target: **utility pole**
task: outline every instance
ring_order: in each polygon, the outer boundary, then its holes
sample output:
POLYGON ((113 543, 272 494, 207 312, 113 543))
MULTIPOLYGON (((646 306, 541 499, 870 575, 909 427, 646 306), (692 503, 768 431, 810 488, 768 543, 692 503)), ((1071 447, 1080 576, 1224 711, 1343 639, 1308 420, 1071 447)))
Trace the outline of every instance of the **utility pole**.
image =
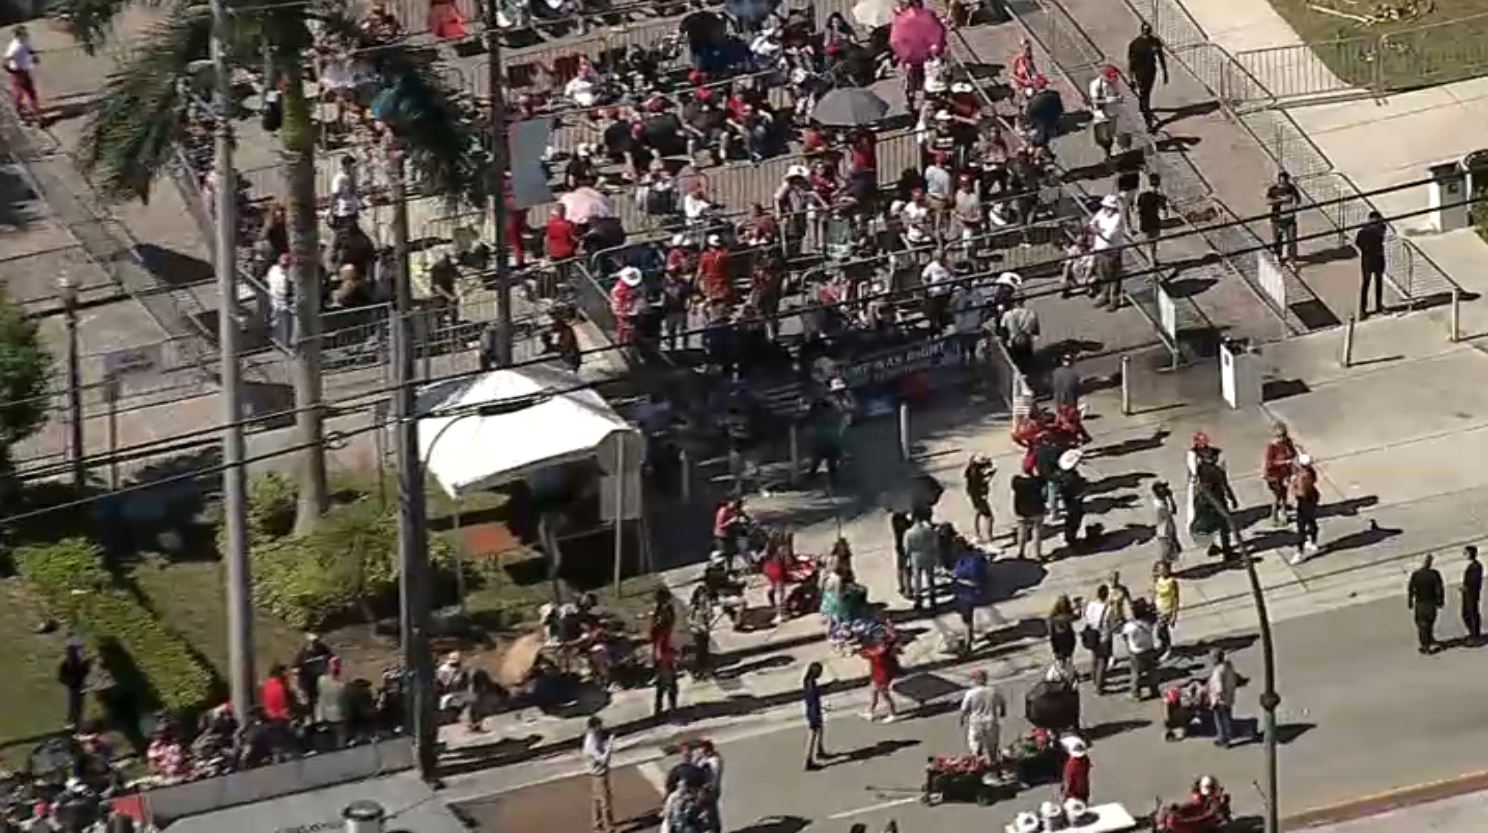
POLYGON ((1231 521, 1246 569, 1257 613, 1263 664, 1263 689, 1259 700, 1263 713, 1263 740, 1265 756, 1266 790, 1265 800, 1264 833, 1280 833, 1278 791, 1279 787, 1278 764, 1277 714, 1281 698, 1276 690, 1276 673, 1273 637, 1265 598, 1249 547, 1239 536, 1239 531, 1231 521))
POLYGON ((414 378, 414 332, 404 160, 402 150, 390 144, 388 148, 395 269, 392 338, 394 383, 395 451, 398 462, 400 601, 400 633, 409 698, 408 713, 419 770, 425 782, 437 781, 437 729, 429 635, 429 580, 424 479, 420 462, 414 378))
POLYGON ((232 162, 230 77, 226 57, 229 21, 223 0, 211 0, 213 20, 211 50, 215 81, 214 97, 216 186, 214 263, 220 304, 218 318, 220 379, 223 423, 223 505, 226 540, 225 560, 231 702, 236 714, 243 720, 253 704, 254 681, 252 623, 245 495, 244 444, 240 399, 239 320, 236 279, 236 177, 232 162))
POLYGON ((69 459, 73 484, 80 489, 86 485, 83 413, 81 397, 81 373, 76 311, 78 292, 77 284, 70 274, 64 271, 58 279, 58 294, 63 305, 66 334, 66 353, 67 395, 69 418, 69 459))
POLYGON ((497 367, 507 367, 513 362, 513 327, 511 307, 511 283, 507 253, 507 177, 510 166, 503 84, 501 49, 499 34, 497 0, 486 0, 487 73, 490 96, 490 115, 494 177, 491 212, 494 227, 495 273, 497 316, 497 367))

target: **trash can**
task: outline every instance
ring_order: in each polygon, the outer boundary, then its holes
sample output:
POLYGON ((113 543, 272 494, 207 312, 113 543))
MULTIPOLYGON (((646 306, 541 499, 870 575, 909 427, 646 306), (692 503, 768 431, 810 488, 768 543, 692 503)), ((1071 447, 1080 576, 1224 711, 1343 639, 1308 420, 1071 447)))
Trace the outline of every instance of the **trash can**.
POLYGON ((1467 186, 1467 177, 1465 169, 1460 162, 1449 162, 1429 166, 1432 179, 1429 188, 1429 205, 1431 212, 1429 216, 1433 229, 1439 232, 1450 231, 1466 227, 1468 223, 1467 186))

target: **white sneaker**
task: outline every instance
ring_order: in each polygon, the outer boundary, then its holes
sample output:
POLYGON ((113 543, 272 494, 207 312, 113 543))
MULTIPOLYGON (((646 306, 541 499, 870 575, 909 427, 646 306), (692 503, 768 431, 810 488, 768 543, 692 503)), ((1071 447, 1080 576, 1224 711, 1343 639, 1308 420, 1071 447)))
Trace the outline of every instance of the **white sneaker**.
POLYGON ((1305 559, 1304 551, 1296 551, 1288 560, 1290 565, 1295 566, 1300 565, 1305 559))
POLYGON ((860 717, 865 720, 871 722, 875 720, 875 715, 871 712, 866 711, 859 714, 860 717))
POLYGON ((1314 542, 1309 541, 1304 543, 1304 549, 1308 555, 1317 554, 1320 550, 1320 546, 1314 542))
POLYGON ((897 719, 897 715, 891 714, 884 717, 880 722, 887 724, 894 723, 897 719))

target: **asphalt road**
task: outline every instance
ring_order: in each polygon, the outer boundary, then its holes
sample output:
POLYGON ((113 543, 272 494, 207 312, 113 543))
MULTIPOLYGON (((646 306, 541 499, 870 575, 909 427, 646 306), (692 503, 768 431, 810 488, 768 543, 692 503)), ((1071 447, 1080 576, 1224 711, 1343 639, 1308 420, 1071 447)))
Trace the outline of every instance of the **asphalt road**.
MULTIPOLYGON (((1488 765, 1488 648, 1454 647, 1434 656, 1419 656, 1404 599, 1398 597, 1283 622, 1276 628, 1281 698, 1281 812, 1285 816, 1405 786, 1457 776, 1488 765)), ((917 801, 926 756, 962 753, 964 742, 953 712, 931 706, 926 715, 887 725, 868 723, 855 714, 828 715, 827 747, 842 757, 820 772, 801 772, 802 731, 794 725, 721 743, 726 762, 724 822, 733 833, 797 833, 801 831, 845 831, 856 821, 876 831, 891 817, 908 833, 999 829, 1017 810, 1032 808, 1055 792, 1053 786, 1034 787, 992 808, 949 804, 927 807, 917 801)), ((1158 702, 1134 703, 1122 694, 1096 698, 1085 694, 1084 711, 1095 740, 1092 749, 1094 802, 1121 801, 1136 815, 1151 811, 1157 797, 1179 797, 1196 775, 1210 772, 1231 788, 1239 816, 1258 815, 1262 805, 1257 783, 1263 779, 1263 754, 1258 742, 1223 751, 1201 738, 1165 743, 1161 731, 1162 709, 1158 702)), ((588 783, 582 775, 475 801, 463 807, 485 832, 540 833, 584 830, 588 824, 588 783)), ((614 776, 618 816, 633 819, 631 830, 651 830, 661 797, 657 784, 671 759, 618 770, 614 776)), ((1236 716, 1254 716, 1260 684, 1259 646, 1251 635, 1226 639, 1245 684, 1236 716)), ((1190 646, 1165 666, 1168 679, 1204 671, 1207 651, 1190 646)), ((1442 615, 1437 634, 1445 640, 1461 633, 1455 608, 1442 615)), ((1015 682, 1005 692, 1019 716, 1024 685, 1015 682)), ((1026 727, 1020 716, 1003 727, 1005 740, 1026 727)))

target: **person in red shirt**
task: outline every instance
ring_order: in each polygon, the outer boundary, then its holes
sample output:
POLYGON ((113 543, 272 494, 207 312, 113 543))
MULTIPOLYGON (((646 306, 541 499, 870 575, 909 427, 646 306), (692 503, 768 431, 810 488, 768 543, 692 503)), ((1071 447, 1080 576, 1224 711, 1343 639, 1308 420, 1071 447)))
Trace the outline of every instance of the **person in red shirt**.
POLYGON ((706 301, 731 305, 735 302, 733 285, 728 262, 729 252, 718 235, 710 235, 707 240, 707 248, 700 257, 696 279, 696 283, 702 295, 706 301))
POLYGON ((283 723, 289 722, 294 716, 294 700, 287 679, 285 666, 276 663, 271 668, 267 677, 260 687, 260 700, 263 713, 268 720, 283 723))
POLYGON ((576 224, 568 220, 566 207, 560 203, 554 206, 545 229, 545 254, 550 261, 557 262, 574 257, 578 254, 579 237, 576 224))
POLYGON ((881 698, 887 708, 887 713, 882 722, 891 723, 897 719, 897 708, 891 692, 891 685, 898 672, 898 662, 893 641, 887 639, 879 643, 865 648, 862 654, 869 664, 870 678, 870 702, 867 710, 862 716, 868 720, 875 720, 878 706, 881 698))
POLYGON ((1289 507, 1288 494, 1288 485, 1293 472, 1293 463, 1297 457, 1297 450, 1285 424, 1277 423, 1274 427, 1273 439, 1266 448, 1263 466, 1263 477, 1273 497, 1272 511, 1273 521, 1277 526, 1283 526, 1287 523, 1289 507))
POLYGON ((1091 791, 1091 780, 1090 775, 1092 766, 1085 741, 1077 737, 1071 737, 1064 740, 1067 756, 1063 769, 1061 783, 1061 795, 1064 800, 1073 798, 1088 804, 1091 791))
POLYGON ((851 148, 851 166, 853 171, 877 170, 876 147, 876 138, 871 130, 864 128, 858 130, 854 136, 851 148))
POLYGON ((528 228, 527 223, 527 209, 518 206, 511 191, 510 175, 508 172, 508 191, 504 198, 507 218, 505 241, 513 254, 513 267, 519 269, 525 267, 525 239, 528 228))

